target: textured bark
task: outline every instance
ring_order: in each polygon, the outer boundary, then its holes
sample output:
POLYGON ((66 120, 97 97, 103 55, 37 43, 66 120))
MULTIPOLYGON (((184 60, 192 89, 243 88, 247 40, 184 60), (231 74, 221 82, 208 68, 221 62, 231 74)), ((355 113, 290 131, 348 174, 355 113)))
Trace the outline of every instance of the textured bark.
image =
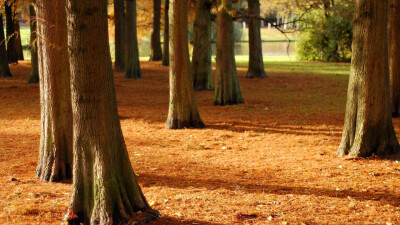
POLYGON ((168 117, 166 122, 166 126, 171 129, 179 129, 191 127, 203 128, 204 126, 200 117, 195 100, 192 77, 190 73, 189 53, 188 44, 188 33, 187 0, 170 0, 170 19, 169 28, 171 32, 170 39, 170 93, 169 112, 168 117))
POLYGON ((193 35, 193 49, 191 69, 194 81, 194 88, 196 91, 207 90, 212 90, 212 62, 211 27, 211 8, 212 4, 210 0, 198 0, 196 3, 196 14, 194 22, 193 35))
MULTIPOLYGON (((9 68, 7 55, 6 48, 6 41, 5 37, 4 32, 3 22, 1 22, 0 25, 0 76, 5 77, 11 77, 12 75, 9 68)), ((0 12, 0 20, 3 21, 3 20, 2 14, 0 12)))
POLYGON ((354 24, 353 31, 352 61, 347 100, 346 112, 344 129, 341 143, 337 154, 340 156, 346 155, 362 157, 367 157, 373 155, 385 155, 395 153, 399 151, 399 146, 393 127, 390 106, 389 76, 388 63, 387 32, 387 1, 363 0, 355 0, 354 24))
POLYGON ((119 72, 121 72, 125 70, 124 63, 125 65, 125 37, 126 33, 125 29, 125 11, 124 0, 114 0, 114 10, 115 32, 115 60, 114 71, 119 72))
POLYGON ((400 35, 399 37, 400 31, 400 0, 389 0, 388 15, 388 27, 389 59, 389 68, 391 84, 391 106, 392 114, 395 118, 400 116, 399 110, 400 106, 400 35))
POLYGON ((153 30, 151 36, 151 50, 150 61, 158 61, 162 60, 162 52, 160 40, 160 30, 161 4, 161 0, 153 0, 153 30))
POLYGON ((261 24, 259 19, 257 19, 260 15, 260 0, 248 0, 248 9, 250 17, 249 18, 249 66, 248 71, 245 78, 267 78, 264 69, 264 65, 262 51, 262 47, 261 34, 260 30, 261 24))
POLYGON ((44 180, 51 181, 58 181, 64 179, 70 179, 72 175, 72 118, 70 90, 70 81, 67 44, 67 33, 65 7, 65 2, 61 1, 51 2, 47 0, 37 0, 37 13, 38 17, 37 21, 38 41, 38 53, 41 57, 39 59, 40 88, 41 104, 41 134, 37 172, 37 176, 44 180))
POLYGON ((136 0, 125 0, 126 6, 126 50, 125 77, 130 78, 137 79, 142 78, 142 73, 140 68, 139 55, 137 35, 136 0))
POLYGON ((31 61, 31 72, 28 81, 28 83, 38 83, 39 81, 38 57, 37 37, 37 33, 36 14, 35 4, 30 4, 29 8, 30 16, 30 41, 31 61))
POLYGON ((216 64, 215 87, 214 105, 225 105, 240 104, 244 102, 240 90, 237 71, 234 51, 233 28, 233 20, 229 13, 232 9, 232 0, 218 0, 218 5, 219 9, 217 15, 217 60, 216 64))
POLYGON ((19 19, 20 13, 18 13, 14 12, 14 18, 13 22, 14 22, 15 39, 15 46, 17 54, 18 61, 19 60, 24 60, 23 51, 21 40, 20 28, 19 19))
POLYGON ((164 39, 163 50, 162 65, 165 66, 169 66, 169 0, 165 0, 164 17, 164 39))
POLYGON ((71 76, 73 119, 73 150, 74 154, 73 187, 69 211, 65 219, 71 224, 116 224, 125 223, 140 211, 147 212, 138 215, 147 215, 139 221, 144 222, 158 218, 158 213, 150 208, 138 184, 133 171, 122 133, 118 114, 111 58, 109 53, 107 15, 107 1, 88 0, 84 1, 78 0, 67 0, 68 36, 68 45, 71 70, 71 76))
POLYGON ((6 24, 6 28, 7 48, 7 54, 8 62, 11 63, 18 63, 18 55, 17 50, 15 46, 15 40, 16 36, 14 28, 14 23, 13 19, 14 13, 13 15, 14 0, 6 0, 5 3, 6 24))

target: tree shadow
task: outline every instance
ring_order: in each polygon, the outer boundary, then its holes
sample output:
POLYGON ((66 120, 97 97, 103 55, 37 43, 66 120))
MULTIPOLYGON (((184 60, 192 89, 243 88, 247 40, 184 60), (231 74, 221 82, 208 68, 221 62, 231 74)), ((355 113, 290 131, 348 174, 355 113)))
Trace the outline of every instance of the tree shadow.
POLYGON ((160 218, 155 221, 150 222, 149 225, 195 225, 193 224, 200 225, 223 225, 220 223, 215 223, 202 221, 194 220, 189 220, 181 219, 173 217, 162 215, 160 218))
POLYGON ((338 128, 319 128, 303 127, 302 125, 290 126, 281 126, 283 125, 272 126, 268 124, 257 124, 249 122, 242 122, 236 121, 229 124, 225 123, 221 124, 222 123, 210 123, 206 125, 206 128, 220 130, 226 130, 238 132, 242 132, 251 131, 259 133, 267 133, 290 134, 303 136, 310 135, 322 135, 332 137, 332 136, 336 137, 340 137, 342 130, 338 128))
POLYGON ((374 190, 362 191, 355 191, 351 189, 341 190, 326 189, 322 188, 275 185, 261 185, 248 182, 244 183, 234 182, 218 179, 188 179, 183 177, 163 176, 155 174, 141 174, 138 178, 144 187, 165 186, 173 188, 178 188, 185 189, 190 187, 193 188, 206 188, 212 190, 224 188, 223 189, 234 191, 241 191, 249 193, 266 193, 278 195, 287 195, 291 194, 296 195, 303 195, 322 196, 334 198, 340 198, 345 199, 349 197, 361 201, 365 201, 369 200, 374 201, 381 201, 385 204, 389 204, 398 207, 400 204, 400 196, 388 193, 376 192, 374 190))

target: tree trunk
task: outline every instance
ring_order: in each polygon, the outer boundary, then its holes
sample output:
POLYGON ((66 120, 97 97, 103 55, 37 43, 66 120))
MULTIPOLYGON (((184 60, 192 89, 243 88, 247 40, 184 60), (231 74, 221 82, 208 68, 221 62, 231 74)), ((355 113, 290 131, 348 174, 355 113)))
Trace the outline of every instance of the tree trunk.
POLYGON ((165 0, 164 17, 164 39, 163 50, 162 65, 165 66, 169 66, 169 0, 165 0))
POLYGON ((393 127, 390 106, 389 76, 388 63, 387 32, 387 1, 363 0, 355 0, 354 24, 353 31, 352 61, 347 100, 346 112, 344 129, 341 143, 337 154, 340 156, 346 155, 362 157, 367 157, 373 155, 385 155, 395 153, 399 151, 399 146, 393 127))
POLYGON ((126 33, 125 29, 125 11, 124 0, 114 0, 114 10, 115 32, 115 60, 114 71, 119 72, 121 72, 125 70, 124 66, 125 60, 125 37, 126 33))
POLYGON ((170 49, 171 47, 170 56, 170 91, 169 114, 166 122, 166 126, 171 129, 179 129, 191 127, 195 127, 202 128, 204 125, 200 117, 195 100, 192 77, 190 73, 190 67, 188 43, 188 32, 187 1, 183 0, 171 0, 170 5, 170 22, 169 24, 171 33, 170 38, 170 49))
POLYGON ((160 30, 161 4, 161 0, 153 0, 153 30, 151 36, 151 52, 150 61, 158 61, 162 60, 162 52, 160 40, 160 30))
POLYGON ((53 2, 46 0, 37 0, 38 51, 39 59, 40 89, 41 101, 41 134, 37 172, 37 176, 46 181, 57 181, 71 178, 72 174, 72 115, 70 85, 70 78, 67 43, 67 32, 65 7, 65 1, 59 1, 53 2))
MULTIPOLYGON (((20 13, 14 12, 14 29, 16 37, 15 38, 15 46, 17 53, 18 60, 24 60, 23 51, 21 40, 20 27, 19 21, 19 17, 20 13)), ((14 10, 16 10, 16 6, 15 4, 14 10)))
POLYGON ((400 0, 389 0, 388 22, 388 26, 389 30, 388 29, 389 53, 389 68, 391 84, 391 106, 392 114, 395 118, 400 116, 399 110, 400 106, 400 36, 399 38, 400 30, 400 0))
POLYGON ((38 83, 39 81, 38 57, 37 38, 37 32, 36 13, 35 4, 33 4, 35 1, 29 5, 30 19, 30 41, 31 61, 31 73, 29 78, 28 83, 38 83))
POLYGON ((0 12, 0 17, 1 21, 0 26, 0 76, 5 77, 11 77, 12 75, 9 68, 7 55, 6 48, 6 41, 4 33, 3 20, 2 14, 0 12))
POLYGON ((7 45, 7 54, 8 62, 11 63, 18 63, 18 55, 17 50, 15 45, 16 41, 15 40, 16 36, 14 28, 13 9, 14 4, 14 0, 6 0, 5 3, 6 24, 7 45))
POLYGON ((193 32, 193 46, 192 63, 191 65, 194 82, 194 88, 196 91, 207 90, 212 90, 212 59, 211 26, 211 8, 212 4, 210 0, 198 0, 196 3, 196 9, 194 25, 193 32))
POLYGON ((235 59, 233 33, 233 21, 229 12, 232 11, 232 0, 218 0, 217 27, 217 61, 216 65, 215 88, 215 92, 214 105, 225 105, 240 104, 244 102, 240 90, 237 71, 235 59))
POLYGON ((267 78, 264 70, 264 66, 262 50, 261 32, 260 31, 261 24, 258 18, 260 15, 260 0, 248 0, 249 24, 249 66, 246 78, 267 78))
POLYGON ((139 55, 137 35, 136 0, 126 0, 126 38, 126 60, 125 77, 130 78, 137 79, 142 78, 142 73, 140 68, 139 55))
POLYGON ((146 216, 139 221, 144 222, 158 218, 159 214, 150 208, 136 180, 122 134, 118 113, 111 58, 109 51, 107 23, 107 1, 88 0, 84 1, 78 0, 67 0, 68 36, 69 55, 71 70, 71 76, 73 119, 73 150, 74 154, 73 187, 70 206, 66 219, 71 224, 115 224, 126 223, 133 215, 146 216), (145 212, 138 215, 139 211, 145 212))

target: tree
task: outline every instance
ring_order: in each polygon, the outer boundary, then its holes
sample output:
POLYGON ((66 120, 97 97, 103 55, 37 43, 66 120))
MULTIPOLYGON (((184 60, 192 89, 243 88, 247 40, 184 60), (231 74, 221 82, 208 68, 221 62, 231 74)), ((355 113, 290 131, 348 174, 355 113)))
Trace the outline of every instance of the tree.
POLYGON ((160 28, 161 4, 161 0, 153 0, 153 30, 151 36, 151 50, 150 61, 158 61, 162 60, 162 52, 160 40, 160 28))
POLYGON ((39 158, 37 168, 37 176, 46 181, 57 181, 71 178, 73 165, 72 154, 72 115, 70 85, 70 77, 67 44, 67 25, 65 9, 65 1, 59 1, 37 0, 37 17, 38 45, 40 84, 41 118, 41 134, 39 152, 39 158))
POLYGON ((218 0, 217 27, 217 60, 216 64, 215 87, 214 105, 226 105, 239 104, 244 102, 240 90, 237 71, 234 51, 233 28, 233 22, 231 14, 232 10, 232 0, 218 0))
POLYGON ((169 0, 165 0, 164 15, 164 38, 162 63, 162 65, 167 66, 169 66, 169 0))
POLYGON ((137 35, 136 9, 136 0, 126 0, 126 38, 125 36, 126 42, 126 54, 125 59, 126 57, 125 70, 125 78, 133 78, 135 79, 142 78, 142 73, 140 68, 139 55, 137 35))
POLYGON ((389 54, 389 68, 391 84, 391 106, 392 114, 395 118, 400 116, 399 112, 400 104, 400 40, 399 36, 400 30, 399 23, 400 25, 400 1, 396 0, 389 0, 388 23, 388 32, 389 54))
POLYGON ((183 0, 170 0, 170 21, 169 25, 170 33, 170 92, 169 111, 166 126, 171 129, 180 129, 190 127, 202 128, 204 125, 200 117, 195 100, 192 77, 190 73, 190 68, 188 42, 188 26, 187 5, 187 1, 183 0))
POLYGON ((345 122, 342 139, 337 155, 341 156, 346 155, 362 157, 367 157, 373 155, 385 155, 398 152, 399 146, 392 123, 390 104, 387 37, 387 1, 363 0, 356 0, 355 3, 352 62, 347 99, 345 122))
POLYGON ((158 212, 151 210, 137 182, 129 157, 124 140, 119 120, 111 59, 108 41, 107 8, 107 1, 89 0, 84 1, 78 0, 67 0, 68 40, 69 57, 71 70, 71 85, 73 116, 74 163, 73 178, 73 188, 70 206, 66 219, 71 224, 114 224, 127 223, 134 215, 141 216, 139 224, 159 217, 158 212), (139 211, 144 212, 138 215, 139 211))
POLYGON ((0 76, 5 77, 11 77, 12 75, 9 68, 7 55, 6 48, 6 41, 4 33, 3 22, 2 23, 3 19, 1 12, 0 15, 0 21, 1 19, 0 28, 0 76))
POLYGON ((17 6, 15 3, 14 10, 14 14, 13 19, 15 35, 15 46, 17 53, 18 60, 24 60, 23 51, 22 47, 20 30, 19 17, 21 13, 17 12, 17 6))
POLYGON ((115 32, 115 60, 114 71, 119 72, 124 71, 125 67, 124 68, 125 58, 125 39, 126 35, 125 26, 125 11, 124 0, 114 0, 114 10, 115 32))
POLYGON ((193 49, 191 69, 193 75, 194 83, 194 88, 196 91, 205 90, 212 90, 212 63, 211 56, 212 58, 211 33, 212 18, 211 12, 212 2, 209 0, 197 0, 196 3, 196 10, 193 31, 193 49))
POLYGON ((18 63, 18 55, 17 50, 15 44, 15 38, 16 36, 14 26, 14 15, 13 10, 14 4, 14 0, 5 0, 5 4, 6 24, 7 45, 7 54, 8 62, 11 63, 18 63))
POLYGON ((35 1, 34 1, 29 5, 30 19, 30 40, 31 60, 31 73, 28 80, 28 83, 38 83, 39 81, 38 57, 37 40, 37 33, 36 16, 35 1))
POLYGON ((260 0, 248 0, 249 24, 249 66, 248 71, 246 75, 247 78, 267 78, 264 70, 264 66, 262 48, 261 34, 260 30, 261 26, 260 20, 258 18, 260 15, 260 0))

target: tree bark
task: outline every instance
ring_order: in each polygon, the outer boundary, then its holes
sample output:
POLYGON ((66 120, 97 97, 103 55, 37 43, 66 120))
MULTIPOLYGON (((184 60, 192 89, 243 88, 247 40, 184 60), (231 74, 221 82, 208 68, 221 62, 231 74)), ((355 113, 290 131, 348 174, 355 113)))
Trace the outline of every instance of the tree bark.
POLYGON ((42 179, 48 181, 58 181, 72 178, 72 115, 70 85, 70 77, 67 44, 67 34, 65 6, 65 1, 57 1, 53 2, 46 0, 37 0, 37 7, 38 55, 42 56, 38 60, 39 65, 40 83, 41 113, 41 133, 39 153, 39 158, 37 168, 37 176, 42 179))
POLYGON ((37 36, 37 27, 36 16, 35 1, 31 1, 33 2, 29 5, 30 19, 30 41, 31 61, 31 72, 28 81, 28 83, 38 83, 39 81, 38 57, 37 36))
POLYGON ((169 66, 169 0, 165 0, 164 17, 164 39, 163 50, 162 65, 165 66, 169 66))
POLYGON ((387 32, 387 1, 363 0, 355 0, 354 24, 353 31, 352 61, 347 100, 346 112, 344 129, 341 143, 337 154, 340 156, 347 155, 361 157, 367 157, 373 155, 385 155, 399 152, 399 144, 396 137, 392 122, 390 106, 389 76, 388 63, 387 32))
POLYGON ((225 105, 240 104, 244 102, 240 90, 237 71, 234 51, 233 28, 233 21, 229 12, 232 11, 232 0, 218 0, 217 27, 217 61, 216 65, 215 90, 214 105, 225 105))
POLYGON ((194 80, 194 88, 196 91, 207 90, 213 90, 212 81, 212 61, 211 28, 211 8, 212 4, 210 0, 198 0, 196 3, 196 11, 193 32, 193 47, 192 62, 191 67, 194 80))
POLYGON ((388 27, 389 59, 389 68, 391 84, 391 106, 392 114, 395 118, 400 116, 399 110, 400 106, 400 36, 399 38, 400 30, 400 1, 396 0, 389 0, 388 23, 388 27))
POLYGON ((14 28, 14 18, 13 20, 14 13, 13 15, 14 0, 6 0, 5 3, 6 24, 7 47, 7 54, 8 62, 11 63, 18 63, 18 55, 17 50, 15 45, 16 41, 15 40, 16 36, 14 28))
MULTIPOLYGON (((15 46, 17 53, 18 60, 24 60, 23 51, 21 40, 20 27, 19 21, 19 17, 20 13, 14 12, 14 21, 13 19, 14 25, 14 30, 16 35, 15 40, 15 46)), ((14 10, 17 11, 16 6, 15 4, 14 10)))
POLYGON ((125 11, 124 0, 114 0, 114 10, 115 32, 115 60, 114 71, 119 72, 121 72, 125 70, 124 64, 125 62, 125 38, 126 33, 125 28, 126 30, 125 23, 126 18, 125 15, 125 11))
POLYGON ((142 78, 142 74, 140 66, 138 44, 137 35, 136 0, 126 0, 126 44, 126 60, 125 77, 130 78, 137 79, 142 78))
POLYGON ((151 36, 151 50, 150 61, 158 61, 162 60, 162 52, 160 40, 160 30, 161 4, 161 0, 153 0, 153 30, 151 36))
POLYGON ((188 43, 188 32, 187 1, 183 0, 170 0, 170 19, 169 28, 171 32, 170 39, 170 64, 170 91, 169 114, 166 122, 166 126, 171 129, 179 129, 191 127, 195 127, 202 128, 204 125, 200 117, 195 100, 192 77, 190 73, 190 67, 188 43))
POLYGON ((261 33, 260 31, 261 25, 260 20, 256 19, 260 16, 260 0, 248 0, 249 24, 249 66, 246 78, 267 78, 264 68, 262 49, 261 33))
POLYGON ((0 76, 5 77, 11 77, 12 75, 9 68, 7 55, 6 48, 6 41, 4 33, 3 20, 2 14, 0 12, 0 21, 1 19, 0 28, 0 76))
POLYGON ((73 119, 73 150, 74 154, 73 187, 70 206, 66 219, 71 224, 114 224, 127 223, 134 215, 146 217, 140 218, 140 222, 145 222, 158 218, 159 214, 150 208, 136 180, 125 144, 121 129, 118 113, 111 58, 109 53, 107 15, 107 1, 88 0, 84 1, 78 0, 67 0, 68 36, 68 45, 71 70, 71 76, 73 119), (145 212, 138 215, 139 211, 145 212))

